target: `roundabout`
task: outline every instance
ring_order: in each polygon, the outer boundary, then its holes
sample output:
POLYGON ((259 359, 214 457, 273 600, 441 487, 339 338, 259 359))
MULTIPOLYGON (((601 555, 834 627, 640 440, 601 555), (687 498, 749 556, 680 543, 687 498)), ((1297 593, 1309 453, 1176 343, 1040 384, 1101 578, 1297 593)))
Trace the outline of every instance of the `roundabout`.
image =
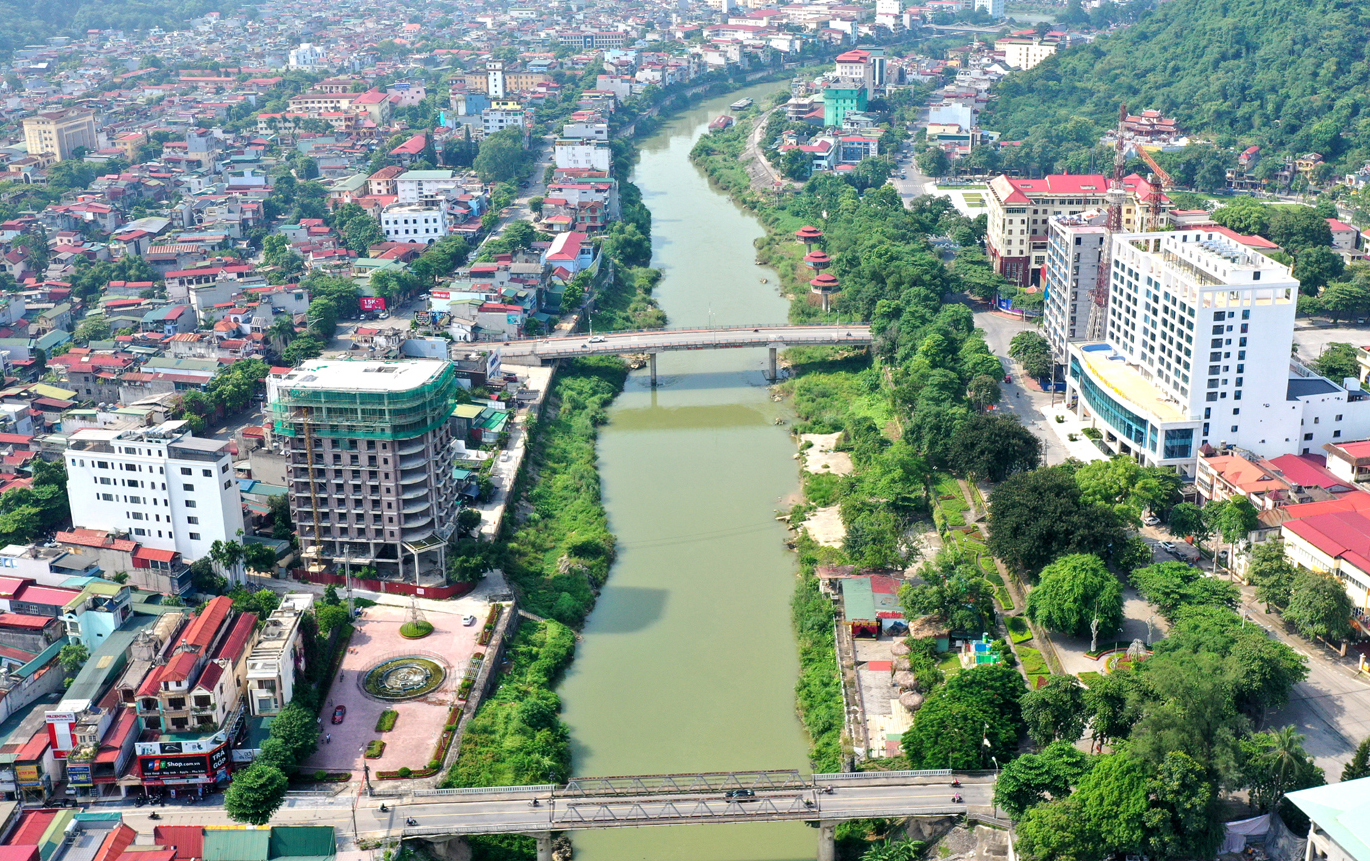
POLYGON ((400 701, 420 697, 439 688, 447 677, 447 669, 435 660, 417 656, 402 656, 385 660, 373 667, 363 675, 362 686, 366 694, 375 698, 388 701, 400 701))

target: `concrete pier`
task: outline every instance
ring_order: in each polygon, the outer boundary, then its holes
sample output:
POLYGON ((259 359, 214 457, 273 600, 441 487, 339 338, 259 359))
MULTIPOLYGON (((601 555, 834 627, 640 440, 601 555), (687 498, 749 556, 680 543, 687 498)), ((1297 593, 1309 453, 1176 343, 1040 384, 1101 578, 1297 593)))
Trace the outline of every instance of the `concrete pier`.
POLYGON ((817 861, 835 861, 836 856, 835 847, 835 836, 836 822, 820 822, 817 851, 817 861))
POLYGON ((650 386, 654 389, 657 385, 657 353, 649 353, 650 386))
POLYGON ((536 842, 536 857, 537 861, 553 861, 553 842, 551 832, 542 832, 533 834, 536 842))
POLYGON ((777 347, 771 346, 768 350, 768 379, 773 382, 777 381, 777 347))

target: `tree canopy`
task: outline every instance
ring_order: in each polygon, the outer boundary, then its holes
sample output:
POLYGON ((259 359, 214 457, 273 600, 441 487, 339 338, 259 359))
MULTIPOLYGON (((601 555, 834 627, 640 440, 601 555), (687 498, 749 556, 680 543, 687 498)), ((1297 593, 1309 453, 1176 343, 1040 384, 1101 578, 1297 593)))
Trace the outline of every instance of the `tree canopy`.
POLYGON ((1081 637, 1090 636, 1093 620, 1098 619, 1098 629, 1106 638, 1118 630, 1122 620, 1122 587, 1118 580, 1097 556, 1086 554, 1072 554, 1061 558, 1042 569, 1037 586, 1029 593, 1025 613, 1031 620, 1053 631, 1081 637))

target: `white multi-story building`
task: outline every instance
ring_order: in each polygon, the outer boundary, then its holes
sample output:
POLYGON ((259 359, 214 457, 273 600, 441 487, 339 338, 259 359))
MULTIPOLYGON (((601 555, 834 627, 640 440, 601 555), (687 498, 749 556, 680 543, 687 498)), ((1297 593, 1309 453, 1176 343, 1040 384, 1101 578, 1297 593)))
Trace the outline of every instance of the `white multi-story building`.
POLYGON ((430 206, 394 204, 382 211, 380 222, 382 230, 389 242, 418 242, 431 243, 446 236, 448 231, 447 212, 440 206, 430 206))
POLYGON ((1112 238, 1106 341, 1069 344, 1067 399, 1099 428, 1109 449, 1151 465, 1167 465, 1193 477, 1200 446, 1227 443, 1267 457, 1316 451, 1325 443, 1370 435, 1370 401, 1359 388, 1344 388, 1289 360, 1298 287, 1288 268, 1217 232, 1201 229, 1162 233, 1119 233, 1112 238))
POLYGON ((1055 54, 1058 46, 1057 42, 1045 42, 1039 37, 1009 37, 994 41, 994 51, 1003 53, 1005 62, 1016 69, 1028 70, 1055 54))
POLYGON ((409 170, 395 177, 395 185, 398 203, 402 205, 431 205, 444 197, 446 193, 462 186, 462 180, 450 170, 439 169, 435 170, 409 170))
POLYGON ((1045 298, 1043 318, 1044 335, 1051 344, 1053 357, 1057 364, 1065 363, 1067 343, 1087 337, 1094 291, 1097 286, 1100 263, 1107 265, 1108 234, 1104 215, 1097 213, 1072 216, 1058 216, 1049 219, 1045 279, 1045 298))
POLYGON ((554 148, 554 163, 558 169, 588 169, 608 172, 612 165, 612 145, 607 141, 600 141, 569 139, 563 139, 556 142, 554 148))
POLYGON ((526 139, 528 127, 531 123, 530 113, 523 108, 519 103, 510 101, 497 101, 492 103, 491 107, 481 111, 483 136, 489 136, 506 128, 514 127, 524 129, 526 139))
POLYGON ((310 43, 303 43, 298 47, 291 50, 288 57, 288 64, 290 68, 310 68, 316 66, 324 59, 325 53, 323 49, 310 43))
POLYGON ((236 541, 243 527, 242 504, 227 441, 197 438, 189 431, 185 421, 172 421, 153 427, 130 429, 80 429, 71 436, 65 457, 68 475, 67 489, 74 527, 124 533, 146 547, 177 552, 188 562, 207 556, 214 541, 236 541))
POLYGON ((988 13, 991 18, 1004 18, 1006 15, 1006 0, 975 0, 974 7, 977 10, 983 10, 988 13))

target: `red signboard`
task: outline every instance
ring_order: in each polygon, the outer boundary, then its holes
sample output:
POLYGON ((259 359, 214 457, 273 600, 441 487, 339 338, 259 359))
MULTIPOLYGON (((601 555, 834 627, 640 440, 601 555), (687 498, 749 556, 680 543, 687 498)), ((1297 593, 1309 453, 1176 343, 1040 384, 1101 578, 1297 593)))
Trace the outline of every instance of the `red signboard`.
POLYGON ((374 311, 385 310, 386 306, 385 299, 381 297, 368 297, 364 296, 359 298, 360 309, 364 311, 374 311))

